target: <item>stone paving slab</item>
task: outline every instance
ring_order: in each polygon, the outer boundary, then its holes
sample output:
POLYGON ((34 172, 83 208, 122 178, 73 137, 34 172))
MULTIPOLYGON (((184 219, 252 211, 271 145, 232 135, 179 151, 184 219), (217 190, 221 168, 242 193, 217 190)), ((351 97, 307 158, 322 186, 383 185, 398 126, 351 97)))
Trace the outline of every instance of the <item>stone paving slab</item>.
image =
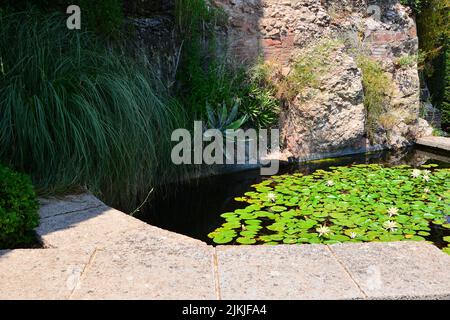
POLYGON ((7 299, 280 299, 402 299, 416 298, 450 299, 450 257, 426 242, 373 243, 332 245, 227 246, 213 247, 194 239, 149 225, 119 211, 110 208, 88 195, 60 200, 52 199, 41 207, 41 225, 37 230, 48 249, 12 250, 0 251, 0 298, 7 299))
POLYGON ((382 243, 372 242, 374 243, 330 245, 330 248, 348 271, 357 284, 370 299, 450 299, 450 256, 443 253, 435 246, 422 242, 404 242, 382 243))
POLYGON ((416 143, 424 146, 436 148, 448 151, 450 151, 450 138, 446 137, 437 137, 431 136, 433 137, 426 137, 418 139, 416 143))
POLYGON ((6 250, 0 251, 0 299, 68 299, 75 288, 88 261, 91 254, 89 252, 81 251, 46 249, 19 249, 17 250, 6 250))
POLYGON ((364 295, 325 245, 278 245, 276 246, 235 246, 217 247, 218 273, 221 299, 363 299, 364 295))
POLYGON ((40 197, 41 208, 39 212, 41 219, 43 219, 72 212, 80 211, 95 208, 100 206, 104 206, 106 205, 97 198, 91 194, 85 193, 86 194, 73 195, 62 198, 64 199, 52 198, 45 199, 40 197))
MULTIPOLYGON (((40 224, 36 231, 47 247, 60 248, 84 248, 88 250, 95 248, 100 248, 109 245, 121 237, 122 233, 128 230, 145 227, 150 234, 157 238, 166 239, 173 239, 177 241, 205 244, 198 240, 149 225, 135 218, 120 211, 111 208, 104 205, 85 210, 85 204, 81 202, 74 203, 70 203, 66 206, 75 209, 77 204, 80 210, 58 215, 48 218, 41 219, 40 224)), ((47 208, 43 207, 39 212, 46 212, 47 208)))
POLYGON ((151 228, 144 228, 136 230, 131 230, 123 234, 116 242, 105 248, 97 251, 80 284, 74 292, 73 299, 205 299, 213 300, 217 298, 213 268, 213 248, 200 242, 188 242, 178 241, 169 238, 163 239, 154 235, 151 228))
POLYGON ((40 236, 46 247, 59 248, 83 248, 86 250, 90 250, 108 245, 112 241, 120 236, 121 232, 141 226, 142 222, 131 217, 121 212, 105 206, 101 206, 83 211, 73 212, 55 216, 46 219, 42 219, 39 226, 36 230, 37 234, 40 236))

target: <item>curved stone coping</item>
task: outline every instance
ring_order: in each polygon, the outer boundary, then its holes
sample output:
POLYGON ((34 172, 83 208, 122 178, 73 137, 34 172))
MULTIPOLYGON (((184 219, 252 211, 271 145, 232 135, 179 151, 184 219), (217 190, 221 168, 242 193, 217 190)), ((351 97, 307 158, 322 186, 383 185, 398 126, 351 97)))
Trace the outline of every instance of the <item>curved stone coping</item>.
POLYGON ((10 250, 0 251, 0 299, 277 299, 450 299, 450 257, 430 244, 417 242, 375 243, 330 245, 229 246, 214 247, 197 240, 152 226, 107 206, 91 195, 83 194, 62 199, 42 200, 41 223, 38 230, 46 249, 10 250))
POLYGON ((416 143, 419 145, 434 148, 439 149, 450 152, 450 138, 446 137, 442 137, 432 136, 430 137, 425 137, 418 139, 416 143))

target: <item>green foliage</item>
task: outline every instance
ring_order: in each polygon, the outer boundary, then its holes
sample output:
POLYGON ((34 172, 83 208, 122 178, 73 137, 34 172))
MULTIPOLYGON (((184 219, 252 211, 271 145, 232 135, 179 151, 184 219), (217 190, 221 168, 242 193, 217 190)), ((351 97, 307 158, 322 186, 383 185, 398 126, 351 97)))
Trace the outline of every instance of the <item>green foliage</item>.
MULTIPOLYGON (((249 120, 247 125, 259 128, 272 126, 277 122, 279 109, 279 102, 274 96, 273 90, 265 86, 261 79, 253 76, 253 71, 247 72, 240 68, 234 68, 227 64, 225 55, 219 55, 214 31, 217 26, 223 25, 227 18, 225 13, 204 0, 177 0, 176 5, 176 19, 178 32, 181 36, 183 45, 182 63, 177 76, 180 84, 179 93, 180 99, 188 111, 201 118, 206 118, 211 109, 218 109, 214 113, 221 114, 224 106, 233 106, 236 100, 240 101, 239 114, 249 120)), ((231 112, 232 108, 228 107, 227 112, 231 112)))
POLYGON ((418 62, 418 56, 416 55, 404 55, 396 60, 396 64, 401 68, 406 68, 417 64, 418 62))
POLYGON ((209 36, 213 35, 213 30, 214 26, 223 24, 226 19, 226 15, 222 10, 215 7, 211 4, 209 0, 175 0, 175 16, 177 29, 183 40, 191 40, 198 41, 198 37, 209 35, 209 36))
POLYGON ((39 219, 38 210, 39 206, 33 186, 28 176, 19 173, 0 165, 0 248, 11 248, 31 245, 35 240, 32 230, 38 226, 39 219))
POLYGON ((426 55, 423 70, 426 82, 432 94, 432 100, 434 105, 441 110, 443 117, 443 128, 450 128, 449 103, 449 84, 448 73, 450 61, 448 63, 450 46, 450 0, 427 0, 423 1, 421 11, 417 15, 418 32, 420 41, 420 48, 426 55))
POLYGON ((131 210, 145 197, 151 188, 176 177, 176 172, 170 161, 171 133, 175 128, 184 127, 185 114, 178 104, 171 101, 149 65, 126 57, 111 48, 107 49, 97 43, 92 34, 81 32, 70 32, 65 25, 65 18, 57 15, 43 16, 35 11, 0 16, 0 58, 1 62, 0 81, 0 160, 31 175, 34 182, 40 192, 64 192, 72 188, 85 187, 101 196, 105 201, 124 210, 131 210))
POLYGON ((82 29, 85 30, 95 31, 103 36, 116 36, 120 30, 124 19, 121 0, 103 0, 99 1, 87 0, 80 0, 76 1, 66 0, 6 0, 4 5, 16 11, 31 10, 31 8, 38 8, 49 13, 56 10, 65 14, 68 6, 75 4, 79 6, 81 10, 81 21, 82 29))
POLYGON ((444 72, 445 76, 444 81, 444 90, 442 102, 440 107, 442 114, 442 121, 444 126, 447 130, 445 131, 450 131, 450 45, 449 43, 447 49, 446 47, 445 58, 445 65, 444 72))
POLYGON ((249 119, 249 123, 252 127, 259 128, 269 128, 277 124, 280 110, 280 101, 276 98, 274 90, 254 83, 254 82, 249 84, 248 90, 248 95, 243 97, 242 111, 249 119))
POLYGON ((258 184, 252 186, 254 190, 248 192, 235 200, 246 204, 244 208, 222 214, 225 221, 220 227, 208 235, 217 244, 255 244, 333 243, 352 242, 424 240, 430 236, 431 226, 442 226, 443 231, 440 241, 449 242, 446 220, 446 216, 450 202, 450 169, 437 169, 435 165, 424 165, 419 170, 407 166, 385 167, 376 164, 335 167, 330 167, 331 171, 317 170, 313 174, 305 176, 300 173, 272 177, 258 184))
POLYGON ((364 93, 364 104, 367 111, 367 132, 370 139, 373 139, 373 136, 378 127, 378 122, 381 115, 386 112, 389 105, 390 96, 392 85, 392 80, 377 61, 365 56, 360 56, 358 59, 358 67, 362 70, 364 93))
POLYGON ((185 106, 189 111, 197 116, 202 117, 206 116, 206 103, 215 106, 224 104, 231 105, 241 87, 242 78, 242 74, 235 72, 228 67, 225 62, 221 61, 216 53, 216 42, 214 30, 217 23, 217 9, 213 8, 206 0, 177 0, 175 12, 177 29, 182 41, 182 55, 180 68, 177 75, 180 85, 179 96, 185 106))
POLYGON ((435 56, 439 54, 440 49, 450 35, 450 23, 449 18, 450 0, 428 0, 417 17, 417 24, 421 50, 427 52, 430 59, 434 58, 435 56))
POLYGON ((408 6, 412 8, 414 12, 418 13, 419 12, 421 11, 422 7, 427 0, 400 0, 400 3, 406 6, 408 6))
POLYGON ((273 71, 267 64, 262 61, 258 61, 247 73, 247 80, 244 86, 242 97, 243 100, 241 109, 243 114, 247 116, 250 125, 255 128, 269 128, 277 124, 280 110, 280 102, 276 95, 276 86, 270 80, 273 71))
MULTIPOLYGON (((79 0, 77 4, 80 6, 82 17, 82 25, 84 22, 88 29, 96 32, 102 35, 111 36, 115 36, 120 30, 122 26, 124 17, 122 7, 122 0, 103 0, 99 1, 85 0, 79 0)), ((67 2, 73 3, 73 1, 69 1, 67 2)))
POLYGON ((230 112, 228 112, 229 108, 224 102, 222 108, 218 108, 217 111, 207 104, 207 120, 208 128, 215 129, 225 132, 227 130, 236 130, 242 127, 242 125, 246 122, 247 118, 245 115, 238 119, 238 114, 240 102, 239 100, 236 100, 233 105, 230 112))
POLYGON ((332 63, 331 58, 332 52, 342 43, 338 40, 334 39, 325 39, 309 50, 308 50, 301 55, 297 57, 293 65, 292 70, 285 80, 281 83, 283 95, 290 101, 300 93, 304 96, 308 96, 304 89, 317 88, 320 83, 320 78, 329 68, 330 63, 332 63))

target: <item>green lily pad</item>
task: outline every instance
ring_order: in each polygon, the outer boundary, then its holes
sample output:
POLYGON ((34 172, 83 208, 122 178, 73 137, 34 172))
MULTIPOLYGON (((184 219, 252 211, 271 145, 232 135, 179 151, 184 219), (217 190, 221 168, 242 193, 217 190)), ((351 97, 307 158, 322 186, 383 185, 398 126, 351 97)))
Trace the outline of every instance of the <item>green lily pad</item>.
POLYGON ((236 241, 241 244, 245 244, 247 245, 256 243, 256 240, 252 238, 244 237, 239 237, 236 241))
POLYGON ((432 224, 440 225, 444 228, 450 229, 446 216, 450 199, 449 182, 450 169, 439 169, 435 166, 428 167, 430 179, 427 183, 422 178, 425 167, 421 167, 421 177, 413 178, 413 168, 406 166, 386 167, 376 164, 332 167, 328 170, 317 170, 310 175, 296 174, 274 176, 252 186, 253 190, 246 193, 236 200, 247 203, 247 207, 233 212, 228 212, 220 215, 225 220, 222 226, 207 236, 213 239, 233 242, 239 232, 238 244, 253 244, 257 242, 270 243, 328 243, 382 241, 401 241, 406 240, 423 241, 432 234, 431 228, 432 224), (318 228, 329 231, 319 237, 318 228))
POLYGON ((228 235, 217 235, 217 236, 213 238, 214 243, 219 244, 225 244, 229 243, 233 241, 233 237, 231 237, 228 235))

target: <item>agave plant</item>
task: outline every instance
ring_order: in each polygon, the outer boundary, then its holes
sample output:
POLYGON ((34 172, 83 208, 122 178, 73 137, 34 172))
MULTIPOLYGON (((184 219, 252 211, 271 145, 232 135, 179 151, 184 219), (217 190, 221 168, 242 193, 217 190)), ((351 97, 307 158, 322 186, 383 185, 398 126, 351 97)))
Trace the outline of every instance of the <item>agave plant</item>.
POLYGON ((215 110, 211 107, 209 103, 206 104, 207 116, 207 123, 208 129, 215 129, 219 130, 224 133, 226 133, 226 130, 236 130, 242 127, 242 126, 247 120, 247 116, 245 115, 239 118, 238 119, 238 115, 240 103, 240 99, 236 99, 233 101, 233 105, 230 112, 226 102, 222 102, 222 105, 215 110))

